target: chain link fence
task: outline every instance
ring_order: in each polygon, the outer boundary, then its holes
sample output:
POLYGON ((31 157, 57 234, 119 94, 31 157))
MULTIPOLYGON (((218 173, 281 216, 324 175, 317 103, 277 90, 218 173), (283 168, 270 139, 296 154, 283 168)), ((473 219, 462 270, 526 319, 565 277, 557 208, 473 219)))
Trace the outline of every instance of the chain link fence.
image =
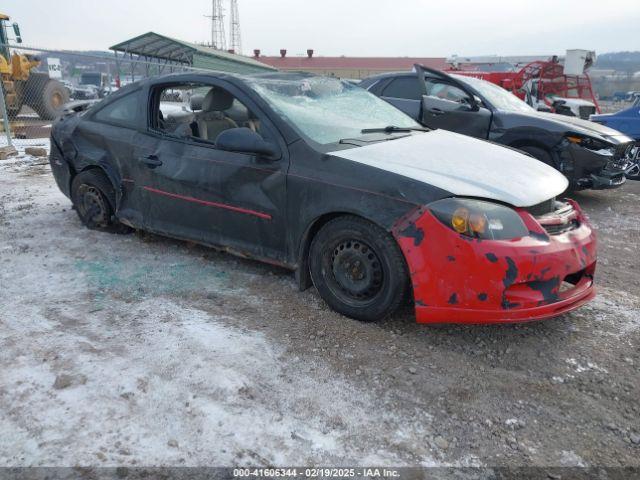
POLYGON ((152 76, 191 69, 188 65, 168 65, 120 55, 116 56, 113 52, 80 52, 29 47, 22 45, 0 44, 0 54, 9 60, 8 65, 9 72, 2 75, 0 102, 0 147, 15 146, 47 145, 52 123, 68 102, 100 100, 127 84, 152 76))
MULTIPOLYGON (((9 73, 3 72, 0 96, 0 147, 14 145, 47 145, 52 123, 68 102, 98 100, 107 96, 126 84, 151 76, 178 71, 194 70, 189 65, 169 64, 104 51, 82 52, 31 47, 22 45, 0 44, 0 55, 6 59, 9 73)), ((630 77, 622 80, 594 79, 594 87, 605 98, 614 92, 640 89, 640 79, 630 77)), ((608 112, 616 111, 627 106, 624 101, 601 101, 603 109, 608 112)))

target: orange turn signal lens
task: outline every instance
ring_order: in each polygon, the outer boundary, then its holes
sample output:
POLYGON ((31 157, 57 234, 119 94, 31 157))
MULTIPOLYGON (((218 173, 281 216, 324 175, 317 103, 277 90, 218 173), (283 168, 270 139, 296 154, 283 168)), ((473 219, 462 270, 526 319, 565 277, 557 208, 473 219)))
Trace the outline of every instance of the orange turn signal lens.
POLYGON ((458 233, 467 233, 468 229, 469 211, 465 208, 458 208, 454 213, 452 217, 451 223, 454 230, 458 233))

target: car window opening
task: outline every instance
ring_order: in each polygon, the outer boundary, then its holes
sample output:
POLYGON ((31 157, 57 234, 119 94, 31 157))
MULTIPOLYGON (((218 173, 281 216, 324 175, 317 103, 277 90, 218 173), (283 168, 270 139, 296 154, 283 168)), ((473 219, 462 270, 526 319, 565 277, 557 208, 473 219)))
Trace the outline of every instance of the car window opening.
POLYGON ((229 129, 245 127, 264 137, 259 118, 239 100, 226 90, 217 86, 195 85, 172 85, 161 90, 154 105, 152 115, 152 129, 172 137, 185 139, 189 138, 213 144, 221 133, 229 129))

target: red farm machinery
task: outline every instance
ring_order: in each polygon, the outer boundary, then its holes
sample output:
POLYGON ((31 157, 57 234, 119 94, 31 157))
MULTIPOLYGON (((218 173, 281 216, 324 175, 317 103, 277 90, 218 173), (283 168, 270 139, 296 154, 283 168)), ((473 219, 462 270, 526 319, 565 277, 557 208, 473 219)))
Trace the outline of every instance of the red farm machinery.
POLYGON ((591 114, 600 113, 600 108, 593 90, 590 78, 586 72, 595 60, 595 53, 587 50, 569 50, 563 60, 556 56, 546 60, 532 60, 520 67, 524 63, 515 58, 498 59, 491 57, 482 57, 460 59, 456 57, 449 60, 451 66, 450 73, 473 76, 490 82, 505 88, 537 109, 587 119, 591 114))

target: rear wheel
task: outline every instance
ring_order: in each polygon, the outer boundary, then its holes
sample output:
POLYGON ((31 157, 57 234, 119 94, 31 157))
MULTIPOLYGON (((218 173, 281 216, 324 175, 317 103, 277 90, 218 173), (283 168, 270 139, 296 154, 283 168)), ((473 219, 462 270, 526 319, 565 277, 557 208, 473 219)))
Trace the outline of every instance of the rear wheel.
POLYGON ((363 321, 374 321, 383 319, 393 314, 404 299, 407 291, 407 271, 403 256, 395 240, 388 232, 361 218, 352 216, 344 216, 331 221, 322 227, 315 237, 310 247, 309 260, 311 278, 321 296, 332 309, 346 316, 363 321))
POLYGON ((117 221, 114 217, 115 195, 115 191, 112 185, 105 175, 96 169, 82 172, 73 179, 71 192, 73 204, 80 219, 87 228, 115 233, 124 233, 128 231, 128 228, 117 221))

